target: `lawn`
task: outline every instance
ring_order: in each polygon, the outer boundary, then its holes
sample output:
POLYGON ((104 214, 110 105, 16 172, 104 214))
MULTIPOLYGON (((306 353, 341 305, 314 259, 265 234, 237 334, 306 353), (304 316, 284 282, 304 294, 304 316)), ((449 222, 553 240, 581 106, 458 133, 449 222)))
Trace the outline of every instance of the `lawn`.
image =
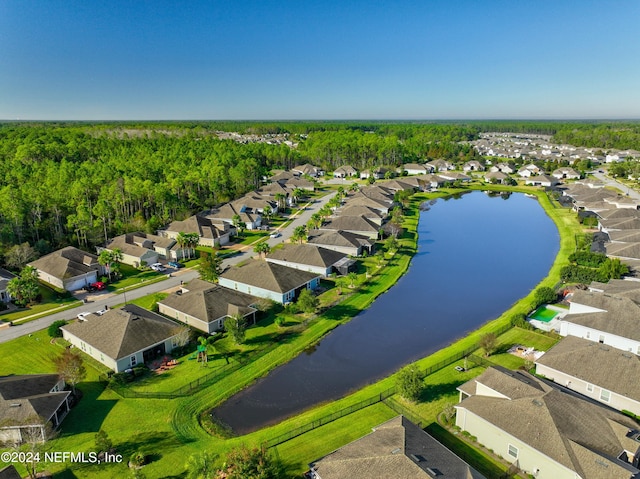
POLYGON ((167 274, 155 271, 150 269, 146 270, 139 270, 129 265, 124 264, 120 264, 119 268, 122 275, 122 278, 109 284, 107 288, 110 291, 115 292, 124 288, 128 290, 155 282, 161 281, 167 278, 167 274))
MULTIPOLYGON (((395 381, 393 375, 364 388, 345 398, 317 407, 273 426, 239 438, 223 439, 208 435, 199 424, 201 414, 277 366, 293 358, 310 345, 318 341, 335 326, 349 319, 370 304, 405 272, 415 248, 415 229, 418 219, 417 207, 423 200, 448 193, 444 191, 434 195, 416 194, 404 225, 408 231, 402 236, 400 253, 385 260, 385 267, 368 279, 364 287, 318 317, 309 321, 305 330, 294 324, 305 319, 301 316, 288 316, 286 330, 293 330, 294 334, 283 337, 272 319, 267 319, 248 331, 248 345, 237 347, 226 338, 217 346, 233 348, 235 355, 249 355, 247 363, 241 369, 231 372, 212 386, 188 396, 170 400, 156 399, 121 399, 111 391, 103 391, 98 383, 88 380, 80 385, 86 396, 63 423, 63 435, 49 445, 55 450, 84 451, 92 446, 95 433, 101 426, 110 434, 119 452, 129 455, 139 448, 153 455, 153 461, 143 469, 148 478, 180 474, 189 455, 205 450, 215 452, 220 463, 225 452, 239 443, 255 445, 373 396, 393 386, 395 381), (276 339, 279 345, 251 360, 250 350, 276 339)), ((370 428, 397 414, 383 404, 376 404, 277 446, 276 450, 288 467, 289 473, 302 473, 308 462, 368 432, 370 428)), ((394 398, 400 404, 430 422, 446 404, 457 402, 456 386, 482 372, 481 366, 459 374, 450 364, 425 379, 424 401, 415 406, 394 398)), ((0 353, 11 350, 14 355, 10 361, 11 372, 39 372, 59 345, 40 344, 43 339, 21 338, 18 347, 0 345, 0 353), (30 346, 35 343, 35 351, 30 346)), ((461 340, 417 362, 424 369, 478 343, 481 334, 503 328, 515 312, 529 312, 533 296, 529 295, 502 315, 461 340)), ((540 201, 561 231, 561 250, 549 275, 541 284, 553 286, 558 280, 559 267, 574 248, 575 215, 570 216, 566 210, 555 209, 547 197, 541 193, 540 201)), ((543 349, 553 344, 554 339, 529 331, 512 329, 499 338, 499 349, 516 343, 543 349)), ((124 465, 83 466, 71 465, 72 472, 65 472, 59 477, 113 477, 126 475, 128 471, 124 465)), ((149 390, 162 390, 173 381, 175 385, 199 374, 197 365, 181 364, 175 369, 176 379, 168 377, 144 386, 149 390)), ((511 361, 500 352, 489 359, 505 365, 511 361)), ((326 305, 338 297, 334 287, 325 292, 326 305)), ((377 258, 366 258, 363 263, 373 268, 377 267, 377 258)), ((51 471, 62 471, 67 464, 51 464, 51 471)), ((212 362, 205 369, 221 363, 213 352, 212 362)), ((366 278, 361 273, 359 282, 366 278)))
POLYGON ((67 297, 60 297, 60 295, 44 284, 40 284, 39 287, 42 298, 41 302, 29 306, 29 307, 20 309, 16 311, 5 313, 0 316, 0 320, 3 322, 17 321, 28 317, 30 321, 51 313, 53 309, 60 311, 78 306, 81 303, 71 295, 67 297))

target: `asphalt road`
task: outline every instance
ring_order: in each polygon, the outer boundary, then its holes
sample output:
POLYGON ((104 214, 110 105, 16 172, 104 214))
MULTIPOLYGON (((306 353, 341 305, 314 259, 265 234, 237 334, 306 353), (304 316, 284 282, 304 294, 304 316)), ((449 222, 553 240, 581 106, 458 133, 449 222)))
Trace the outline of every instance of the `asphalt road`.
POLYGON ((603 173, 594 172, 593 175, 598 179, 607 185, 612 186, 618 189, 631 198, 640 200, 640 193, 633 189, 631 189, 627 186, 607 176, 603 173))
MULTIPOLYGON (((92 293, 88 294, 84 293, 78 294, 79 299, 87 298, 87 303, 72 309, 48 315, 35 320, 0 330, 0 343, 8 341, 24 335, 30 334, 45 328, 55 321, 73 319, 81 312, 93 312, 104 309, 105 306, 112 307, 145 296, 158 292, 172 292, 178 289, 182 282, 187 282, 200 276, 198 272, 190 269, 171 271, 171 276, 165 280, 125 292, 116 294, 107 292, 92 293)), ((277 238, 270 238, 266 241, 272 247, 289 239, 297 226, 306 225, 312 214, 320 210, 336 193, 333 192, 311 203, 307 204, 307 208, 297 214, 288 226, 280 230, 281 235, 277 238)), ((223 267, 229 267, 253 256, 253 247, 250 247, 234 256, 223 261, 223 267)))

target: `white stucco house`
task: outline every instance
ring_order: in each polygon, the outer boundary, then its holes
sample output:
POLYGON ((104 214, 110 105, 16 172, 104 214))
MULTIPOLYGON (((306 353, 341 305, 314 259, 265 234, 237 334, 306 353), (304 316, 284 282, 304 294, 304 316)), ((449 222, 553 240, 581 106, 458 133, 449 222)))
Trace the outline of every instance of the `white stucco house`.
POLYGON ((83 251, 71 246, 69 246, 49 254, 29 263, 29 265, 37 269, 39 279, 54 286, 54 287, 70 291, 75 291, 81 289, 85 286, 95 282, 105 273, 105 268, 98 263, 98 258, 96 255, 83 251))

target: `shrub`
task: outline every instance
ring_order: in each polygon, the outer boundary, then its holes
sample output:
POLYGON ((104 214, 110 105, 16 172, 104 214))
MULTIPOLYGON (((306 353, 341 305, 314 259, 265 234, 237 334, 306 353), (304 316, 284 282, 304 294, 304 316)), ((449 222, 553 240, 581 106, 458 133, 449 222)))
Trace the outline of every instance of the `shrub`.
POLYGON ((48 335, 52 338, 62 337, 64 335, 63 334, 60 328, 68 323, 64 320, 57 320, 52 323, 48 328, 48 335))
POLYGON ((406 399, 412 401, 416 401, 418 400, 423 389, 423 375, 417 365, 413 364, 402 368, 398 373, 396 377, 396 386, 399 394, 406 399))

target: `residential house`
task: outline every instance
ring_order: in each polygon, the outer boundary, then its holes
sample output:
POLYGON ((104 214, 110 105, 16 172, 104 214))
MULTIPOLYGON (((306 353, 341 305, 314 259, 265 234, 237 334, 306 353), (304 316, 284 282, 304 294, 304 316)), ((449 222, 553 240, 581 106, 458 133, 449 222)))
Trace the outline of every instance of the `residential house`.
POLYGON ((353 167, 349 165, 345 165, 340 167, 335 170, 333 176, 336 178, 346 178, 357 177, 358 175, 358 171, 353 167))
POLYGON ((294 301, 303 289, 315 289, 319 286, 320 275, 261 260, 253 260, 242 266, 231 267, 220 276, 219 285, 251 295, 271 299, 277 302, 284 304, 294 301))
POLYGON ((476 171, 485 171, 485 167, 478 161, 476 160, 472 160, 467 162, 463 165, 463 171, 467 172, 476 171))
POLYGON ((603 232, 608 233, 614 231, 640 230, 640 218, 631 217, 629 218, 624 218, 604 219, 600 218, 598 221, 598 228, 603 232))
POLYGON ((308 475, 313 479, 360 479, 381 478, 426 479, 435 477, 445 479, 480 479, 485 478, 435 439, 403 416, 399 416, 375 427, 371 433, 311 463, 308 475))
POLYGON ((377 180, 380 179, 384 179, 386 175, 390 170, 382 167, 378 167, 371 170, 363 170, 360 174, 360 179, 368 179, 370 176, 377 180))
POLYGON ((212 283, 198 279, 194 279, 187 284, 182 286, 180 290, 170 295, 158 302, 159 312, 189 326, 210 334, 224 329, 224 321, 228 318, 239 314, 251 323, 255 322, 256 309, 255 304, 260 300, 256 297, 212 283))
POLYGON ((540 186, 547 187, 551 187, 557 184, 559 182, 555 178, 547 175, 539 175, 535 176, 531 176, 526 179, 525 182, 526 185, 540 186))
POLYGON ((494 171, 496 172, 491 172, 485 173, 484 178, 485 182, 495 183, 499 183, 502 184, 508 181, 510 177, 508 175, 504 173, 499 171, 494 171))
POLYGON ((389 202, 389 200, 379 200, 371 198, 360 192, 358 192, 351 196, 349 196, 343 206, 344 208, 354 206, 361 206, 373 209, 380 212, 384 216, 388 215, 391 208, 392 202, 389 202))
POLYGON ((302 176, 306 175, 315 178, 319 177, 324 176, 324 171, 320 168, 313 165, 307 163, 307 164, 297 166, 291 169, 292 173, 302 176))
POLYGON ((382 187, 386 190, 390 190, 391 192, 395 192, 408 190, 414 193, 415 187, 411 184, 405 181, 405 177, 397 180, 393 180, 385 181, 377 186, 382 187))
POLYGON ((16 277, 14 274, 0 267, 0 302, 7 303, 11 301, 11 296, 7 290, 7 286, 10 280, 16 277))
POLYGON ((348 256, 344 253, 324 248, 311 244, 285 244, 282 248, 274 251, 266 257, 266 261, 282 265, 287 267, 310 272, 326 277, 335 271, 335 265, 348 256))
POLYGON ((640 416, 640 382, 628 379, 640 377, 640 357, 608 346, 572 336, 567 336, 540 357, 536 362, 536 374, 541 375, 583 395, 607 405, 619 411, 629 411, 636 415, 640 416))
POLYGON ((180 259, 186 256, 185 249, 177 245, 176 239, 172 238, 139 232, 129 233, 114 238, 103 247, 98 247, 98 254, 103 250, 112 251, 116 249, 120 250, 122 254, 122 263, 128 264, 136 268, 144 264, 149 265, 157 262, 159 258, 174 260, 180 259))
POLYGON ((569 313, 560 322, 560 336, 574 336, 605 344, 624 351, 640 354, 640 306, 630 298, 614 295, 577 290, 572 296, 569 313))
POLYGON ((37 269, 39 279, 54 286, 54 287, 70 291, 78 290, 89 284, 96 282, 98 278, 105 274, 105 270, 103 266, 98 263, 98 257, 93 254, 85 252, 74 247, 70 246, 49 254, 29 263, 29 265, 37 269))
POLYGON ((210 246, 212 247, 224 245, 229 243, 231 230, 229 224, 222 220, 206 217, 202 215, 193 215, 185 220, 172 222, 163 230, 158 232, 172 239, 177 238, 180 233, 197 233, 199 237, 199 244, 205 246, 210 246))
POLYGON ((451 163, 442 159, 438 159, 425 164, 430 168, 432 172, 442 172, 454 169, 454 165, 451 163))
POLYGON ((35 374, 31 375, 13 375, 0 377, 0 443, 19 444, 33 437, 34 429, 42 436, 42 443, 45 439, 45 424, 50 423, 53 428, 57 428, 70 410, 71 402, 70 391, 65 391, 65 382, 56 374, 35 374), (29 434, 29 438, 23 436, 29 434))
POLYGON ((315 190, 315 186, 313 182, 302 178, 297 178, 293 178, 288 180, 283 184, 291 190, 298 188, 304 190, 313 192, 315 190))
POLYGON ((473 178, 467 175, 461 173, 459 172, 451 171, 449 172, 443 172, 439 173, 440 177, 449 182, 453 182, 457 181, 464 182, 470 182, 473 178))
POLYGON ((490 367, 484 373, 459 387, 461 401, 456 407, 456 425, 462 430, 477 438, 477 442, 512 463, 513 467, 538 479, 627 479, 640 477, 638 466, 639 450, 637 423, 621 413, 586 400, 582 396, 537 378, 525 372, 510 371, 499 367, 490 367))
POLYGON ((621 230, 611 231, 607 233, 609 237, 611 242, 640 242, 640 229, 636 230, 621 230))
POLYGON ((606 254, 608 257, 617 258, 623 261, 630 260, 640 260, 640 242, 624 243, 618 243, 605 243, 604 247, 605 247, 606 254))
POLYGON ((335 217, 332 217, 318 229, 323 230, 345 231, 369 237, 370 239, 374 240, 378 239, 380 226, 362 216, 339 216, 335 217))
MULTIPOLYGON (((221 221, 229 225, 230 228, 236 228, 235 219, 239 217, 239 221, 243 223, 245 228, 251 230, 258 229, 262 223, 262 216, 259 210, 246 206, 242 200, 237 200, 231 203, 227 203, 214 210, 209 211, 206 215, 207 219, 221 221)), ((268 203, 264 200, 263 206, 268 203)))
POLYGON ((296 177, 293 172, 287 171, 279 171, 275 174, 273 175, 268 179, 272 182, 277 182, 283 184, 284 184, 288 181, 296 177))
POLYGON ((378 210, 365 206, 358 206, 347 203, 348 204, 341 208, 336 212, 336 216, 361 216, 366 218, 377 225, 381 226, 385 215, 378 210))
POLYGON ((637 210, 640 206, 640 202, 638 200, 628 196, 617 195, 602 199, 603 201, 612 205, 617 208, 621 208, 637 210))
POLYGON ((407 163, 400 167, 400 170, 404 170, 408 175, 420 175, 432 172, 433 168, 423 164, 411 163, 407 163))
POLYGON ((361 256, 365 253, 369 255, 374 252, 375 244, 375 240, 370 239, 368 236, 356 234, 344 231, 334 231, 312 230, 308 233, 307 243, 343 253, 348 255, 357 257, 361 256))
POLYGON ((572 168, 568 167, 563 167, 557 169, 552 172, 552 176, 558 179, 579 179, 581 174, 572 168))
POLYGON ((120 308, 107 310, 103 315, 93 314, 87 315, 85 320, 71 323, 61 327, 63 338, 82 351, 116 372, 121 372, 140 364, 143 364, 159 356, 170 353, 177 344, 177 337, 181 330, 181 326, 173 321, 133 304, 128 304, 120 308))
POLYGON ((436 189, 441 186, 447 183, 447 180, 438 175, 432 174, 428 174, 422 177, 425 184, 428 188, 432 189, 436 189))
POLYGON ((505 163, 498 163, 498 164, 491 166, 489 170, 491 172, 501 172, 508 175, 513 173, 516 171, 509 164, 505 163))

